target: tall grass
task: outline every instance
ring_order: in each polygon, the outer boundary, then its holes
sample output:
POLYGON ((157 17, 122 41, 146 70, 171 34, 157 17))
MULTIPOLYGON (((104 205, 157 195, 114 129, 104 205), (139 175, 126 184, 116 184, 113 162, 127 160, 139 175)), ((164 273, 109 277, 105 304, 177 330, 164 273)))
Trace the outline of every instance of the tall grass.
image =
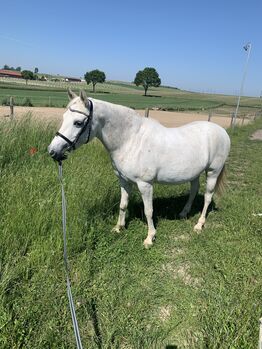
MULTIPOLYGON (((232 138, 233 144, 228 166, 229 184, 228 191, 222 199, 216 199, 208 218, 206 228, 201 235, 195 234, 192 229, 203 203, 203 196, 199 195, 188 220, 179 220, 177 216, 186 200, 187 186, 155 186, 155 219, 158 230, 158 236, 154 247, 144 251, 142 243, 146 235, 142 201, 135 190, 130 203, 127 229, 120 234, 111 233, 111 229, 116 222, 119 202, 119 185, 113 173, 108 155, 98 141, 78 149, 64 164, 64 178, 68 207, 68 248, 71 270, 72 286, 84 348, 237 348, 250 349, 256 347, 258 336, 258 319, 261 315, 262 284, 261 229, 260 218, 251 214, 261 212, 261 190, 259 157, 261 153, 261 143, 249 141, 248 136, 255 128, 262 127, 262 123, 259 119, 255 125, 236 130, 232 138)), ((76 348, 68 305, 62 256, 61 205, 60 190, 57 175, 57 166, 48 155, 46 149, 56 130, 55 126, 37 123, 28 118, 20 122, 1 122, 0 127, 0 279, 0 348, 76 348)))

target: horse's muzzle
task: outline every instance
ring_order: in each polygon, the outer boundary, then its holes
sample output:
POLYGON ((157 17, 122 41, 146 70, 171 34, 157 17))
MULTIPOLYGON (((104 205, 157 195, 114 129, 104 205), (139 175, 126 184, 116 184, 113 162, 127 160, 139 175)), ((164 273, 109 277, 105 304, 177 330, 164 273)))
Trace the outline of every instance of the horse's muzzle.
POLYGON ((60 162, 61 161, 66 159, 67 157, 68 156, 64 153, 59 152, 59 153, 52 149, 50 149, 48 148, 49 155, 53 158, 53 160, 60 162))

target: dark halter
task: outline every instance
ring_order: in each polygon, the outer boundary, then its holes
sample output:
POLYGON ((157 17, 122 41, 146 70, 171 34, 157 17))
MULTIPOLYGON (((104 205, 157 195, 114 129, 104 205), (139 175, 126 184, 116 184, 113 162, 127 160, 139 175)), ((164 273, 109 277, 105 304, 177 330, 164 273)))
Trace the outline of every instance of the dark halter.
POLYGON ((89 107, 87 104, 86 106, 89 111, 89 115, 81 111, 69 107, 69 110, 72 112, 76 112, 85 115, 86 117, 84 121, 84 125, 83 126, 77 135, 74 141, 69 140, 68 138, 59 132, 56 132, 56 136, 58 136, 65 140, 69 145, 70 146, 66 149, 68 150, 75 149, 76 144, 83 133, 88 129, 88 135, 87 139, 85 143, 88 143, 90 138, 91 129, 91 125, 93 116, 93 104, 91 100, 88 100, 89 107))

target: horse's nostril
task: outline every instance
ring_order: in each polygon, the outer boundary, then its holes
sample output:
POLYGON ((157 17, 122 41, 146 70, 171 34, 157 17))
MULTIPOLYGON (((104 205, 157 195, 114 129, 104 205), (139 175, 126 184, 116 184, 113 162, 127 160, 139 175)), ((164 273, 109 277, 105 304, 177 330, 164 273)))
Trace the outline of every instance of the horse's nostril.
POLYGON ((54 150, 50 150, 49 153, 51 157, 54 157, 55 155, 55 151, 54 150))

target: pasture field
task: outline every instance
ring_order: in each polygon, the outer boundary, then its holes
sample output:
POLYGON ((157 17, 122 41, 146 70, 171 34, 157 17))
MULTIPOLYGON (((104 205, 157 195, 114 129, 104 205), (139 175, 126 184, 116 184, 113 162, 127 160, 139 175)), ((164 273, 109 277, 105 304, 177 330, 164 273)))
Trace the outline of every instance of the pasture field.
MULTIPOLYGON (((84 348, 155 349, 209 348, 216 349, 255 349, 258 341, 258 320, 262 314, 262 228, 261 217, 254 215, 261 212, 262 203, 261 172, 262 141, 249 141, 249 135, 262 126, 261 118, 254 123, 236 130, 232 136, 232 149, 228 163, 228 188, 223 197, 215 197, 204 231, 199 235, 192 231, 203 203, 203 194, 198 195, 188 220, 179 220, 178 215, 187 199, 188 185, 172 186, 156 185, 154 195, 154 216, 158 231, 156 242, 150 250, 144 250, 142 243, 146 235, 146 226, 141 197, 135 189, 130 201, 127 229, 119 234, 110 232, 117 219, 120 195, 118 182, 113 173, 108 155, 100 143, 94 142, 79 149, 64 162, 64 178, 68 207, 68 250, 71 270, 72 288, 84 348)), ((46 149, 56 130, 55 126, 33 122, 29 117, 19 122, 4 121, 0 123, 0 203, 0 347, 4 349, 15 348, 75 348, 75 343, 66 293, 61 225, 61 199, 57 165, 50 159, 46 149)), ((200 194, 204 189, 204 178, 202 178, 200 194)))
MULTIPOLYGON (((178 111, 206 111, 207 113, 211 110, 218 114, 229 115, 234 112, 237 100, 237 96, 231 96, 195 93, 190 92, 168 87, 151 88, 148 92, 149 96, 143 96, 143 88, 135 86, 134 84, 110 81, 104 84, 98 84, 96 94, 92 93, 90 85, 88 86, 84 83, 72 83, 29 81, 27 86, 23 80, 17 82, 13 82, 9 80, 6 81, 2 79, 0 82, 0 104, 7 102, 10 96, 14 96, 16 105, 23 105, 27 96, 34 106, 52 107, 65 107, 68 101, 66 89, 70 86, 78 92, 81 89, 85 89, 90 97, 92 97, 110 102, 119 104, 134 108, 134 109, 155 108, 178 111)), ((253 115, 262 108, 262 102, 261 98, 242 97, 239 114, 244 113, 253 115)))

